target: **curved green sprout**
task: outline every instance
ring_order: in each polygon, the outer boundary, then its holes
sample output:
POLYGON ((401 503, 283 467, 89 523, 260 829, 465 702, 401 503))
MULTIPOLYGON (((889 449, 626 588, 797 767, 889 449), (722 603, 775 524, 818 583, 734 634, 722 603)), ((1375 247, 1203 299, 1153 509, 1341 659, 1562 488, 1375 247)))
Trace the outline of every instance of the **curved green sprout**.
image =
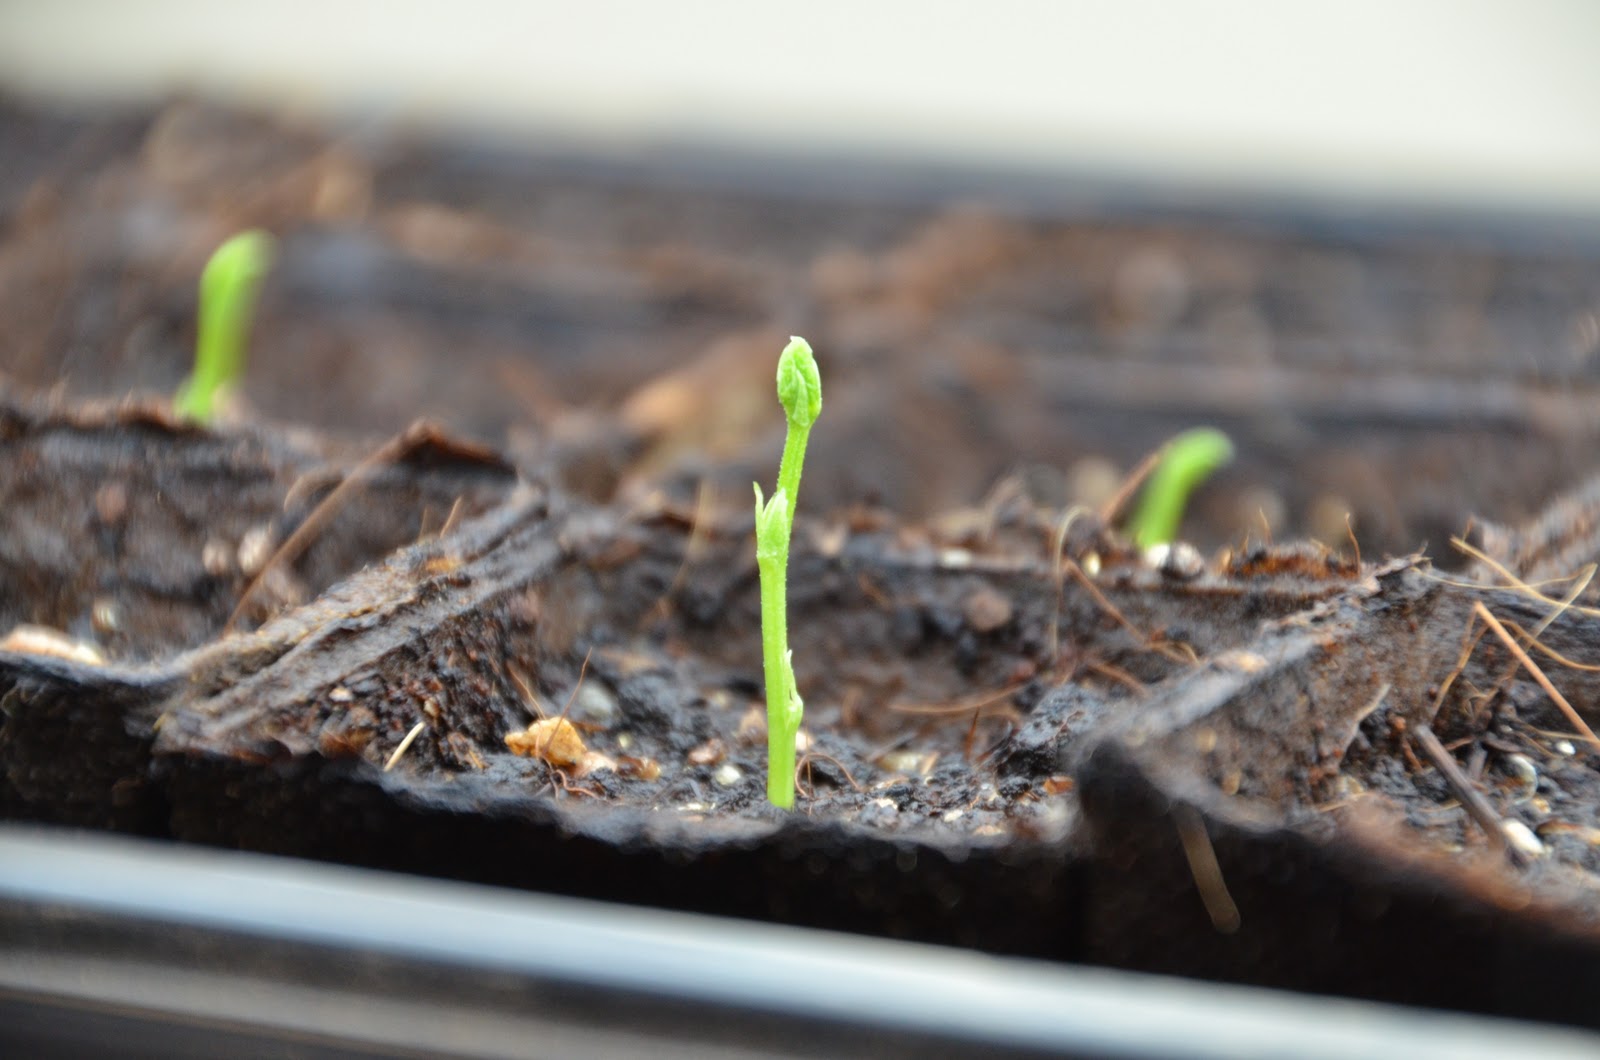
POLYGON ((763 662, 767 696, 768 728, 768 799, 783 810, 793 807, 796 741, 804 707, 797 690, 787 636, 786 591, 787 567, 795 507, 809 431, 820 413, 822 403, 820 377, 812 349, 802 337, 795 336, 781 354, 777 374, 777 393, 786 415, 788 429, 776 489, 770 499, 764 499, 760 484, 754 484, 758 574, 760 583, 763 662))
POLYGON ((1141 548, 1171 542, 1176 535, 1190 494, 1219 467, 1232 460, 1234 447, 1226 435, 1214 428, 1197 428, 1176 436, 1165 445, 1158 464, 1141 494, 1141 501, 1129 525, 1130 535, 1141 548))
POLYGON ((208 424, 213 418, 219 394, 237 380, 243 371, 246 342, 261 282, 271 265, 274 247, 272 238, 261 230, 247 230, 228 239, 213 253, 202 273, 199 288, 198 324, 195 368, 174 399, 175 412, 184 419, 208 424))

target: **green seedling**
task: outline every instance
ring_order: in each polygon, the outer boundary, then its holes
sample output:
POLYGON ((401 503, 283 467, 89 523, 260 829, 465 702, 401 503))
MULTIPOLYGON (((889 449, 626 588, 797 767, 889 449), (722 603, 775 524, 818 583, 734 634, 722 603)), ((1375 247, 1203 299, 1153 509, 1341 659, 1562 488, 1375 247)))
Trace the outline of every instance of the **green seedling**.
POLYGON ((1165 445, 1158 463, 1142 493, 1140 503, 1129 525, 1131 536, 1140 547, 1170 543, 1176 535, 1190 494, 1218 468, 1232 459, 1235 450, 1227 436, 1214 428, 1198 428, 1178 435, 1165 445))
POLYGON ((213 419, 220 394, 235 383, 243 372, 246 344, 260 285, 272 262, 274 246, 271 236, 260 230, 247 230, 228 239, 212 255, 202 272, 199 288, 198 322, 195 368, 174 399, 174 408, 179 418, 207 424, 213 419))
POLYGON ((778 808, 793 808, 796 743, 804 705, 797 691, 787 634, 786 579, 793 520, 809 431, 821 411, 820 376, 812 350, 805 339, 795 336, 780 356, 777 373, 777 393, 787 419, 787 432, 776 488, 770 499, 764 498, 760 485, 755 483, 755 515, 764 667, 768 720, 768 799, 778 808))

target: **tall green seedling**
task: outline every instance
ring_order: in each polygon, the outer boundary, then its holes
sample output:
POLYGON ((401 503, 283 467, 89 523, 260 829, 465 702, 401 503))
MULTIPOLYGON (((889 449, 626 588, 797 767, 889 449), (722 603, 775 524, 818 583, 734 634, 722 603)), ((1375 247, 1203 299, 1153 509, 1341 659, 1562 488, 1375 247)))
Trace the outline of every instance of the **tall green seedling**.
POLYGON ((755 483, 755 516, 760 589, 764 672, 767 696, 768 730, 768 798, 776 807, 793 808, 797 733, 803 716, 803 703, 797 691, 787 634, 786 583, 792 526, 809 432, 820 413, 822 402, 820 376, 812 349, 805 339, 795 336, 781 354, 777 372, 777 393, 787 419, 787 432, 776 488, 770 499, 764 498, 760 485, 755 483))
POLYGON ((220 394, 235 383, 243 371, 247 340, 260 285, 271 265, 274 248, 272 237, 261 230, 247 230, 228 239, 213 253, 202 273, 199 288, 198 319, 195 367, 174 400, 175 412, 182 418, 206 424, 213 419, 220 394))

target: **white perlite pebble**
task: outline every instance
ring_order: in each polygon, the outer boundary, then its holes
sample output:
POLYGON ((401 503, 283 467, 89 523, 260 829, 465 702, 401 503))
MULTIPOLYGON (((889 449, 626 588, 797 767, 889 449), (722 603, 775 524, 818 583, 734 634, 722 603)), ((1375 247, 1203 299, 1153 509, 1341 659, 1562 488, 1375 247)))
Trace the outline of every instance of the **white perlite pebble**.
POLYGON ((273 550, 275 534, 271 525, 260 525, 249 530, 242 536, 236 551, 237 564, 241 572, 252 577, 260 572, 270 557, 273 550))
POLYGON ((591 680, 580 686, 575 693, 573 703, 573 713, 582 719, 607 728, 615 721, 618 711, 618 706, 615 696, 599 682, 591 680))
POLYGON ((1517 801, 1522 802, 1532 797, 1537 791, 1539 776, 1537 769, 1531 759, 1524 755, 1515 753, 1504 756, 1504 760, 1508 769, 1523 785, 1517 801))
POLYGON ((1502 822, 1502 829, 1507 839, 1513 847, 1531 856, 1542 856, 1545 851, 1544 843, 1524 824, 1516 820, 1507 820, 1502 822))

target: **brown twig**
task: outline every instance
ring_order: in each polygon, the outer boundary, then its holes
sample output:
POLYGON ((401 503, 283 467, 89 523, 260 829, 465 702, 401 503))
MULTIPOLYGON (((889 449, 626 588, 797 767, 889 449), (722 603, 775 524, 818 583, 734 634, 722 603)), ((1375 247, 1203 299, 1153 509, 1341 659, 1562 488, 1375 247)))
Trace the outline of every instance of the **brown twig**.
POLYGON ((565 720, 583 683, 593 650, 592 646, 586 653, 575 685, 558 717, 558 720, 565 720))
MULTIPOLYGON (((1537 601, 1559 607, 1562 602, 1538 590, 1543 586, 1568 583, 1583 577, 1588 568, 1570 576, 1547 579, 1530 583, 1519 578, 1502 564, 1479 549, 1459 538, 1453 537, 1450 542, 1457 550, 1489 567, 1508 582, 1508 588, 1537 601)), ((1457 587, 1483 591, 1490 587, 1477 583, 1449 579, 1437 574, 1431 574, 1434 580, 1457 587)), ((1572 604, 1570 609, 1589 617, 1600 617, 1600 609, 1572 604)))
POLYGON ((1375 693, 1364 707, 1354 718, 1354 722, 1358 726, 1379 709, 1392 689, 1392 684, 1388 682, 1383 682, 1375 693))
POLYGON ((703 548, 715 495, 714 486, 708 477, 699 480, 696 492, 696 502, 691 518, 690 532, 686 541, 682 559, 671 581, 651 609, 651 613, 663 619, 671 612, 671 598, 680 590, 687 579, 689 569, 703 548))
POLYGON ((1084 668, 1090 672, 1098 674, 1123 685, 1134 692, 1142 695, 1148 691, 1148 685, 1124 669, 1108 662, 1100 661, 1091 661, 1084 664, 1084 668))
POLYGON ((1104 612, 1133 636, 1142 648, 1160 655, 1172 661, 1191 665, 1199 660, 1193 651, 1186 646, 1157 641, 1137 628, 1101 591, 1076 562, 1069 557, 1063 557, 1066 568, 1104 612))
MULTIPOLYGON (((1514 624, 1510 624, 1518 633, 1526 637, 1532 645, 1544 649, 1539 638, 1559 616, 1572 606, 1573 602, 1588 586, 1595 574, 1596 566, 1589 563, 1568 592, 1534 628, 1531 632, 1522 629, 1514 624)), ((1519 663, 1513 661, 1483 696, 1476 710, 1480 711, 1507 686, 1519 668, 1519 663)))
POLYGON ((1536 650, 1561 666, 1577 671, 1594 673, 1600 671, 1600 665, 1583 663, 1573 659, 1548 646, 1514 622, 1504 621, 1507 627, 1530 647, 1536 650))
POLYGON ((978 708, 973 711, 971 722, 963 742, 963 760, 970 763, 972 759, 972 751, 976 738, 980 721, 982 717, 982 709, 978 708))
POLYGON ((1454 666, 1441 683, 1427 718, 1430 722, 1437 716, 1449 692, 1468 664, 1474 651, 1488 629, 1477 629, 1476 615, 1470 620, 1464 633, 1462 649, 1454 666))
POLYGON ((580 785, 574 785, 571 780, 561 769, 546 763, 551 775, 552 791, 556 790, 556 784, 563 793, 581 795, 590 798, 599 799, 603 798, 602 793, 594 791, 580 785))
POLYGON ((1021 727, 1021 717, 1006 717, 1008 728, 1005 734, 997 739, 987 748, 979 754, 975 760, 974 764, 986 762, 998 751, 1009 744, 1021 727))
POLYGON ((1011 684, 1000 689, 951 703, 937 704, 890 704, 888 709, 894 712, 917 715, 963 715, 967 712, 975 710, 980 711, 996 703, 1002 702, 1014 694, 1023 686, 1019 684, 1011 684))
POLYGON ((1479 601, 1474 603, 1474 612, 1484 620, 1546 693, 1584 738, 1594 746, 1600 749, 1600 739, 1527 653, 1483 603, 1479 601))
POLYGON ((1240 928, 1241 913, 1228 890, 1203 820, 1198 812, 1188 805, 1179 804, 1173 808, 1173 817, 1188 865, 1206 911, 1216 931, 1223 934, 1233 934, 1240 928))
POLYGON ((1353 720, 1351 739, 1344 749, 1341 757, 1348 757, 1351 747, 1360 736, 1360 727, 1364 721, 1380 708, 1392 689, 1391 682, 1383 682, 1376 692, 1356 715, 1353 720))
POLYGON ((1101 507, 1099 514, 1103 525, 1110 527, 1131 498, 1153 471, 1167 450, 1169 442, 1162 445, 1145 456, 1125 478, 1117 490, 1101 507))
POLYGON ((1593 580, 1599 567, 1593 563, 1589 563, 1574 578, 1574 585, 1552 610, 1536 625, 1531 634, 1535 640, 1539 637, 1567 610, 1573 606, 1574 602, 1588 587, 1593 580))
POLYGON ((225 636, 234 629, 250 601, 272 571, 297 559, 314 540, 349 496, 378 468, 401 459, 427 435, 427 428, 421 424, 414 425, 380 446, 356 465, 312 510, 289 537, 276 549, 248 583, 221 631, 225 636))
MULTIPOLYGON (((1273 547, 1273 537, 1271 524, 1263 507, 1258 507, 1257 515, 1262 527, 1264 544, 1269 549, 1273 547)), ((1242 552, 1248 552, 1249 544, 1247 530, 1242 552)))
POLYGON ((1443 777, 1455 796, 1489 838, 1490 842, 1519 867, 1526 863, 1522 854, 1509 844, 1503 829, 1503 821, 1480 791, 1472 784, 1429 727, 1419 726, 1411 732, 1412 740, 1425 754, 1443 777))
POLYGON ((456 527, 463 511, 465 499, 464 495, 456 497, 444 523, 436 535, 436 539, 442 539, 448 536, 456 527))
POLYGON ((448 535, 455 527, 464 508, 465 496, 463 495, 455 498, 444 522, 437 531, 431 531, 427 528, 433 514, 431 508, 425 506, 414 545, 421 545, 429 541, 437 541, 448 535))
POLYGON ((1073 506, 1064 512, 1052 536, 1052 576, 1055 593, 1055 605, 1052 613, 1048 641, 1048 655, 1051 665, 1055 665, 1059 657, 1059 628, 1061 611, 1064 605, 1064 553, 1066 536, 1072 524, 1085 511, 1080 506, 1073 506))
POLYGON ((507 664, 506 671, 511 680, 523 697, 530 708, 539 720, 543 720, 547 717, 539 703, 538 697, 529 684, 527 679, 514 664, 507 664))
POLYGON ((1410 771, 1419 774, 1423 771, 1423 764, 1417 757, 1410 741, 1401 741, 1400 749, 1410 771))
POLYGON ((382 771, 389 772, 400 760, 426 726, 425 722, 419 721, 411 728, 384 764, 382 771))
POLYGON ((796 765, 796 785, 799 786, 799 772, 803 766, 806 770, 807 790, 803 792, 807 799, 812 799, 814 795, 814 786, 810 773, 810 764, 814 758, 822 761, 831 762, 844 774, 845 778, 855 792, 859 794, 864 790, 854 778, 848 769, 836 758, 825 753, 808 749, 796 765))

